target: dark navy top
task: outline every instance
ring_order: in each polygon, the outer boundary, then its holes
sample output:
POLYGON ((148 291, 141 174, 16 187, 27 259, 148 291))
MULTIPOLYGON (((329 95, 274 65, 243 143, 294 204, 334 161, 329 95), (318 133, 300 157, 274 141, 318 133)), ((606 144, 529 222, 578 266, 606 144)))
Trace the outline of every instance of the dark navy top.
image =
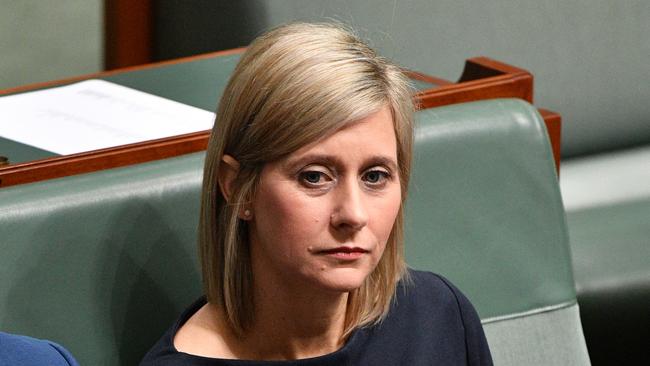
POLYGON ((298 366, 325 365, 463 365, 493 365, 481 324, 476 312, 466 297, 446 279, 433 273, 417 271, 410 271, 412 282, 408 284, 400 283, 397 290, 394 303, 386 317, 380 324, 370 327, 361 328, 353 332, 343 347, 336 352, 313 358, 285 361, 260 361, 220 359, 197 356, 177 351, 173 345, 173 339, 178 329, 197 311, 206 303, 204 298, 191 305, 145 356, 140 366, 167 366, 178 365, 201 366, 245 366, 268 365, 298 366))

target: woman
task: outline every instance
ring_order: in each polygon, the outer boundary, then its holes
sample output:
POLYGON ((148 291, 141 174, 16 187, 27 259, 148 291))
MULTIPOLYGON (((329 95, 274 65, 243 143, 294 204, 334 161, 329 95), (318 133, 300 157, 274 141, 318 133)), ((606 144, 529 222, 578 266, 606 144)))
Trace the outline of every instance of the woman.
POLYGON ((403 208, 409 177, 413 131, 413 107, 407 80, 398 67, 377 56, 371 49, 338 25, 300 23, 279 27, 257 39, 243 55, 223 95, 206 155, 199 234, 199 248, 206 296, 192 305, 144 358, 142 365, 260 365, 270 363, 281 365, 374 365, 491 364, 489 352, 477 314, 465 297, 446 280, 433 274, 408 270, 404 262, 402 232, 403 208))

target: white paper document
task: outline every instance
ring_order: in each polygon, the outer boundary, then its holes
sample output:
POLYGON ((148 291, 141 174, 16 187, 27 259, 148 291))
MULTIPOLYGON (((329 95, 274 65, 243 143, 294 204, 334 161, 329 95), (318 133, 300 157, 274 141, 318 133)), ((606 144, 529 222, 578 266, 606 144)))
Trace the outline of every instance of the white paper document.
POLYGON ((0 136, 9 139, 62 155, 94 150, 211 129, 214 121, 214 113, 164 98, 102 80, 88 80, 65 86, 8 96, 0 98, 0 136))

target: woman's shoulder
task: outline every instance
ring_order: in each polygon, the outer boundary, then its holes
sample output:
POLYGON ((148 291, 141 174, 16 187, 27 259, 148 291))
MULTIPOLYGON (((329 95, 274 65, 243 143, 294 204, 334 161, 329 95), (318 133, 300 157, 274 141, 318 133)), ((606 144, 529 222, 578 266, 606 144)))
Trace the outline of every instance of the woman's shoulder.
POLYGON ((489 350, 478 315, 471 304, 458 288, 443 276, 429 272, 410 270, 399 284, 391 309, 386 317, 376 326, 367 330, 367 339, 360 351, 364 359, 370 360, 367 364, 398 364, 421 365, 443 364, 448 365, 492 365, 489 350))
POLYGON ((446 278, 438 274, 424 271, 409 270, 408 274, 401 282, 396 292, 394 304, 385 321, 386 323, 403 324, 410 324, 410 329, 417 329, 420 334, 431 333, 436 337, 443 333, 448 337, 457 336, 461 339, 468 335, 468 330, 473 329, 482 331, 480 319, 474 307, 468 298, 454 285, 446 278))
POLYGON ((78 365, 76 361, 70 353, 64 348, 56 343, 46 340, 37 339, 26 336, 11 334, 0 332, 0 365, 43 365, 78 365))
POLYGON ((374 334, 379 341, 380 349, 385 349, 389 345, 394 346, 394 353, 402 353, 404 357, 414 354, 421 354, 420 364, 451 364, 488 365, 492 364, 489 350, 478 313, 467 297, 452 282, 440 275, 424 271, 410 270, 398 287, 393 306, 387 316, 374 334), (430 354, 431 345, 436 345, 436 352, 430 354))
POLYGON ((430 309, 433 304, 441 306, 449 306, 462 308, 473 307, 467 297, 449 280, 443 276, 432 272, 409 269, 407 274, 400 284, 397 295, 399 301, 401 299, 425 306, 430 309))

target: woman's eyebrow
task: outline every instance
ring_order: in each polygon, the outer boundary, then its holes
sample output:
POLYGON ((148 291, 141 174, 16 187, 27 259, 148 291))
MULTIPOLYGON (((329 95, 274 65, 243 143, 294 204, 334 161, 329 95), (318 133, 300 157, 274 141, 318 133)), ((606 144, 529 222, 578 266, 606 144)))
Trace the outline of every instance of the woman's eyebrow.
POLYGON ((364 164, 369 167, 378 165, 382 165, 387 167, 391 170, 396 171, 398 170, 398 166, 396 161, 393 158, 385 156, 375 156, 369 159, 367 164, 364 164))
MULTIPOLYGON (((311 164, 320 164, 331 167, 340 167, 345 165, 345 161, 337 156, 325 154, 308 154, 297 158, 289 159, 282 164, 283 166, 292 170, 296 168, 311 164)), ((386 156, 379 155, 377 156, 373 156, 367 159, 362 165, 364 169, 365 169, 378 165, 382 165, 394 171, 398 170, 397 162, 393 158, 386 156)))
POLYGON ((285 161, 282 165, 291 169, 311 164, 320 164, 328 166, 339 166, 343 165, 343 161, 339 158, 335 156, 326 154, 308 154, 295 158, 290 158, 285 161))

